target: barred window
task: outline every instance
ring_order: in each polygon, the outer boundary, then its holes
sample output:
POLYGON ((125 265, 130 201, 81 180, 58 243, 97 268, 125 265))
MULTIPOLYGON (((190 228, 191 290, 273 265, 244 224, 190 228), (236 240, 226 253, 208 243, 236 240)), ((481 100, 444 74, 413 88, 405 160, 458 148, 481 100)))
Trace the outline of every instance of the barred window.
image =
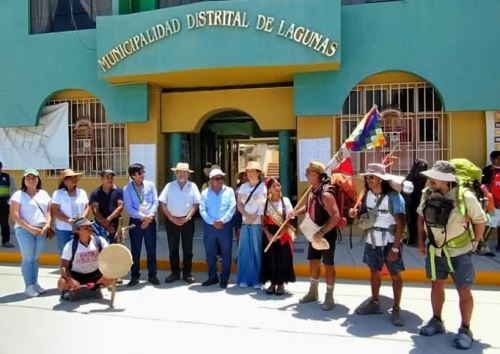
MULTIPOLYGON (((68 129, 69 139, 69 167, 78 172, 82 172, 87 176, 99 176, 102 169, 113 169, 117 176, 126 176, 128 163, 127 159, 126 124, 106 123, 105 112, 103 105, 97 99, 91 98, 89 99, 51 100, 48 105, 56 104, 64 102, 68 102, 69 106, 68 129)), ((58 176, 61 170, 47 170, 48 176, 58 176)))
POLYGON ((363 172, 368 163, 376 162, 380 163, 386 154, 393 151, 398 158, 391 167, 392 173, 407 175, 414 161, 419 158, 426 159, 431 166, 436 160, 449 158, 451 139, 449 115, 443 112, 442 103, 437 93, 431 85, 425 82, 417 82, 415 83, 396 83, 373 85, 359 85, 350 92, 344 103, 341 115, 337 117, 338 131, 338 146, 347 139, 358 123, 373 104, 377 104, 380 110, 390 107, 400 110, 402 114, 400 118, 386 118, 381 123, 387 143, 383 148, 364 152, 351 152, 355 172, 363 172))

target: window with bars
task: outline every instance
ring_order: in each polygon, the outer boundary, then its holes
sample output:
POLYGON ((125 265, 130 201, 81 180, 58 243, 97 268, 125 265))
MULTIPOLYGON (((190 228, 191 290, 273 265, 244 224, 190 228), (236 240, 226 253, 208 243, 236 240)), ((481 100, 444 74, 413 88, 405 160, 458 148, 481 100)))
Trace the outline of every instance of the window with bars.
POLYGON ((403 84, 359 85, 350 92, 343 105, 342 114, 337 117, 338 145, 347 139, 358 123, 373 104, 377 104, 380 110, 391 107, 401 111, 401 117, 386 117, 381 123, 387 143, 383 148, 364 152, 351 152, 355 172, 363 172, 368 163, 381 162, 384 156, 392 150, 398 158, 391 167, 392 173, 407 175, 415 159, 426 159, 431 166, 437 160, 449 158, 451 140, 449 116, 443 110, 441 101, 437 93, 431 85, 425 82, 403 84))
MULTIPOLYGON (((99 176, 102 169, 113 169, 117 176, 127 176, 127 157, 126 124, 106 123, 104 106, 97 99, 93 98, 90 99, 50 100, 47 105, 57 104, 63 102, 68 102, 69 106, 68 128, 69 140, 69 167, 78 172, 82 172, 87 176, 99 176)), ((55 177, 59 175, 60 170, 48 170, 47 175, 55 177)))

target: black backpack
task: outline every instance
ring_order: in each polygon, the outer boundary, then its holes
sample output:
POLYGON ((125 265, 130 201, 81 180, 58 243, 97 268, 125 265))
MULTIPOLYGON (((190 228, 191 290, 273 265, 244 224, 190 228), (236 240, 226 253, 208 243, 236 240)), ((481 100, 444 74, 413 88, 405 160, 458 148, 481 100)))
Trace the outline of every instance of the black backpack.
POLYGON ((425 223, 427 227, 429 241, 435 248, 439 248, 443 247, 446 243, 446 226, 448 222, 451 212, 454 207, 454 202, 446 197, 438 195, 431 198, 428 190, 426 196, 425 202, 423 208, 423 215, 425 223), (438 228, 442 228, 445 233, 445 240, 441 246, 438 246, 436 242, 431 227, 438 228))

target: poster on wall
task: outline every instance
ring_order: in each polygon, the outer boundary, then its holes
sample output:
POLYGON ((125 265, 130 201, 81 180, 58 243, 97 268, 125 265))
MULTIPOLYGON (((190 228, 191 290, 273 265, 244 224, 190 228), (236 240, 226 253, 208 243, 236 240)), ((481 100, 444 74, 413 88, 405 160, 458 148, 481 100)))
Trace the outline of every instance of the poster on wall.
POLYGON ((298 144, 299 166, 299 171, 298 180, 301 182, 306 182, 307 180, 305 175, 306 167, 310 161, 317 161, 321 162, 325 164, 329 162, 332 157, 331 150, 331 143, 330 138, 320 138, 316 139, 299 139, 298 144))
POLYGON ((130 144, 130 154, 129 158, 130 164, 135 163, 140 163, 144 165, 145 171, 145 179, 151 181, 156 185, 156 144, 130 144))
POLYGON ((25 127, 0 128, 0 160, 6 170, 22 170, 30 168, 34 168, 42 170, 47 169, 63 169, 69 167, 69 144, 68 121, 68 102, 43 107, 38 125, 25 127))

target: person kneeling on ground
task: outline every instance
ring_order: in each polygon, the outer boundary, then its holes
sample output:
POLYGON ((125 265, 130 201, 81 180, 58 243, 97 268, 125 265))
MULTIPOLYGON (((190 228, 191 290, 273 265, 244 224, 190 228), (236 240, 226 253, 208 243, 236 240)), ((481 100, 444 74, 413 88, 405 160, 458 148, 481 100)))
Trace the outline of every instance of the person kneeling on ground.
POLYGON ((98 258, 99 254, 108 244, 104 238, 92 235, 91 222, 85 218, 79 218, 73 223, 74 233, 74 239, 65 244, 61 257, 61 276, 58 281, 58 289, 62 292, 61 299, 71 301, 78 300, 80 288, 85 285, 95 292, 96 298, 102 298, 102 294, 100 290, 101 285, 111 285, 112 280, 104 277, 98 269, 98 258))

